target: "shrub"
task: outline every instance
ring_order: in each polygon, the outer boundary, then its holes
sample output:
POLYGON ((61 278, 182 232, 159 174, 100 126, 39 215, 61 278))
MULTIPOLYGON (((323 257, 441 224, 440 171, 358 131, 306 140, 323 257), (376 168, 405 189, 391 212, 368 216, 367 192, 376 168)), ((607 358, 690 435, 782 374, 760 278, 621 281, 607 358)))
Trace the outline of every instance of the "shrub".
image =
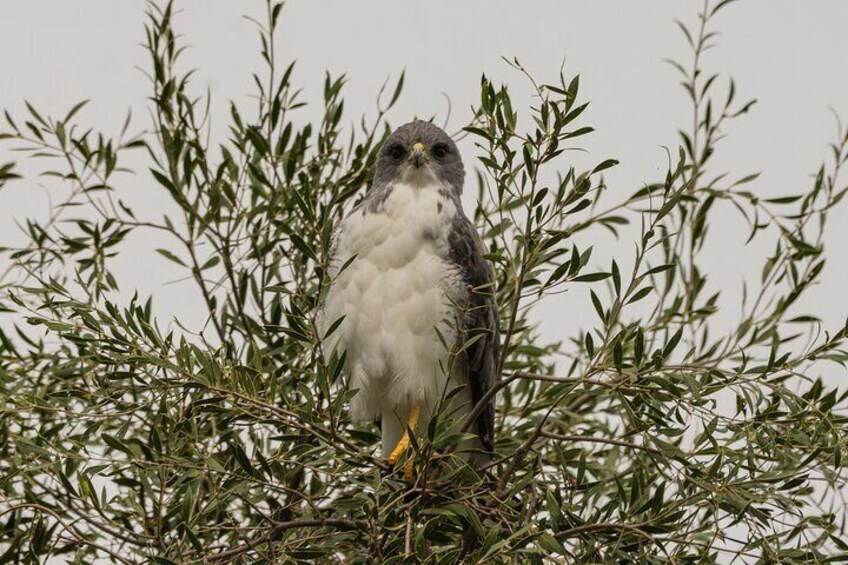
MULTIPOLYGON (((26 221, 27 246, 7 250, 2 307, 10 321, 1 335, 0 562, 38 563, 55 556, 73 563, 181 563, 400 562, 408 558, 442 562, 722 562, 801 563, 846 559, 842 459, 846 446, 846 393, 819 376, 826 371, 844 375, 846 328, 824 328, 816 316, 798 311, 798 300, 818 280, 826 261, 822 229, 846 192, 836 181, 848 147, 844 131, 807 192, 764 200, 750 187, 756 177, 713 172, 710 161, 726 125, 754 104, 737 100, 734 83, 705 71, 701 55, 715 41, 714 18, 727 2, 708 2, 695 28, 682 28, 693 53, 690 63, 676 65, 692 103, 693 126, 680 133, 681 148, 670 153, 668 171, 631 194, 607 187, 602 173, 617 162, 603 157, 585 171, 572 166, 568 151, 593 130, 584 123, 578 76, 537 83, 513 60, 536 94, 530 107, 516 107, 507 88, 482 79, 474 120, 463 130, 477 149, 477 206, 474 213, 497 273, 503 347, 495 461, 480 471, 449 461, 451 437, 444 422, 416 441, 416 479, 410 484, 377 457, 377 429, 349 424, 340 362, 324 363, 315 321, 334 225, 366 191, 378 148, 389 131, 386 114, 402 94, 403 78, 380 94, 376 118, 346 127, 342 77, 326 77, 321 121, 309 124, 295 118, 306 101, 293 81, 293 64, 280 63, 273 49, 282 4, 272 2, 260 31, 264 75, 256 77, 258 114, 232 105, 229 138, 218 148, 208 143, 207 101, 192 88, 191 73, 182 68, 172 6, 150 6, 146 30, 154 125, 151 132, 112 139, 78 125, 79 103, 60 119, 41 116, 32 106, 27 117, 7 116, 3 138, 69 189, 47 222, 26 221), (123 295, 112 265, 128 234, 159 232, 171 239, 158 253, 181 268, 203 299, 206 319, 202 327, 163 323, 152 315, 155 296, 123 295), (717 214, 734 208, 750 226, 750 238, 769 241, 759 280, 749 283, 741 310, 724 302, 699 259, 717 214), (568 289, 592 303, 598 320, 553 344, 545 341, 537 326, 546 300, 568 289), (162 218, 142 217, 122 200, 123 165, 129 152, 142 153, 150 171, 136 170, 173 201, 162 218), (592 246, 606 231, 633 242, 633 250, 597 264, 592 246), (736 327, 721 331, 712 320, 732 308, 736 327)), ((0 167, 0 183, 16 178, 14 163, 0 167)))

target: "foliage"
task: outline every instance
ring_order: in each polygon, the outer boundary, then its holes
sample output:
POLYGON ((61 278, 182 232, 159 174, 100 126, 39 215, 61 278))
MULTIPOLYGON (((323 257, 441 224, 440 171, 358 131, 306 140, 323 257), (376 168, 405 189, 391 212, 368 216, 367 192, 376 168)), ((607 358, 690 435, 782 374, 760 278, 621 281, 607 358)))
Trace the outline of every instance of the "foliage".
MULTIPOLYGON (((295 111, 304 104, 290 65, 280 65, 273 46, 282 5, 271 2, 260 35, 265 74, 255 77, 260 109, 254 118, 232 105, 229 138, 217 149, 208 143, 207 101, 193 93, 189 72, 182 69, 172 6, 150 7, 146 30, 155 125, 150 133, 112 139, 77 125, 78 104, 63 118, 7 116, 4 138, 70 188, 47 222, 26 221, 28 245, 8 251, 2 307, 12 322, 0 336, 0 562, 39 563, 53 556, 72 562, 156 563, 427 562, 694 562, 807 563, 847 558, 842 467, 848 433, 846 394, 818 376, 825 371, 844 373, 846 327, 824 332, 817 317, 796 311, 799 300, 817 280, 826 262, 822 234, 829 215, 845 194, 836 177, 846 160, 846 133, 833 145, 833 161, 820 168, 809 191, 765 200, 747 187, 757 175, 734 180, 709 168, 725 125, 752 107, 737 101, 735 84, 705 73, 701 55, 715 42, 714 16, 730 2, 706 3, 695 28, 681 27, 692 50, 691 64, 676 64, 694 112, 666 174, 628 196, 605 185, 602 172, 617 163, 607 158, 585 172, 570 166, 568 151, 587 134, 577 76, 540 85, 514 62, 535 93, 530 108, 516 108, 508 89, 483 79, 475 119, 465 130, 479 150, 477 222, 497 271, 503 347, 495 461, 480 472, 454 461, 450 424, 443 421, 415 442, 415 481, 411 485, 376 456, 377 430, 349 424, 339 362, 324 363, 315 321, 333 227, 364 193, 379 145, 389 130, 384 116, 401 95, 403 77, 379 97, 377 117, 346 128, 342 77, 326 76, 321 122, 300 124, 295 111), (129 234, 156 232, 171 238, 160 256, 184 269, 206 306, 203 328, 166 327, 152 316, 154 296, 122 299, 113 263, 129 234), (774 252, 763 260, 762 277, 748 288, 734 328, 719 332, 713 319, 728 308, 699 262, 718 210, 730 203, 750 225, 750 239, 766 237, 774 252), (567 289, 593 303, 598 321, 557 343, 544 343, 536 324, 542 304, 567 289), (170 196, 174 207, 160 219, 140 217, 121 198, 121 164, 130 152, 145 152, 151 182, 170 196), (607 232, 634 240, 634 252, 593 268, 593 245, 607 232)), ((0 167, 0 183, 16 178, 11 163, 0 167)))

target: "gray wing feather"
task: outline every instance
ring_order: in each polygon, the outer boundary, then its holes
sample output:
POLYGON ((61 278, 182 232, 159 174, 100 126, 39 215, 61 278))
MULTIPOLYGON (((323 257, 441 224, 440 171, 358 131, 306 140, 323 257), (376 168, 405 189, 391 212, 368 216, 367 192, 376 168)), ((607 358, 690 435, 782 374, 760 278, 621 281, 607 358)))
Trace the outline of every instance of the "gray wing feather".
MULTIPOLYGON (((484 258, 485 248, 474 227, 464 215, 458 215, 454 221, 449 238, 451 261, 458 266, 468 287, 467 304, 465 315, 465 333, 462 345, 480 335, 463 353, 466 362, 472 401, 476 405, 480 400, 499 380, 498 369, 500 349, 499 320, 495 294, 494 274, 490 263, 484 258)), ((494 397, 492 397, 478 417, 476 423, 477 432, 484 447, 489 451, 493 449, 494 429, 494 397)))

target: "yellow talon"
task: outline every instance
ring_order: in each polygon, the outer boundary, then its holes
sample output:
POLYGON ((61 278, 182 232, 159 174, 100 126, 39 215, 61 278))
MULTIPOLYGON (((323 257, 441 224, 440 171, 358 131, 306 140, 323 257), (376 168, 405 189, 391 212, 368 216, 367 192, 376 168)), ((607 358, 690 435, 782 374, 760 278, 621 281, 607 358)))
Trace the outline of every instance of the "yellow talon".
MULTIPOLYGON (((396 446, 388 458, 388 463, 394 465, 409 446, 410 442, 409 432, 410 428, 414 430, 417 425, 420 415, 420 406, 417 404, 413 404, 410 410, 407 423, 407 428, 396 446)), ((411 481, 412 475, 412 461, 408 461, 404 468, 404 478, 411 481)))
POLYGON ((403 436, 388 458, 388 463, 394 465, 400 457, 408 447, 410 442, 407 431, 403 436))

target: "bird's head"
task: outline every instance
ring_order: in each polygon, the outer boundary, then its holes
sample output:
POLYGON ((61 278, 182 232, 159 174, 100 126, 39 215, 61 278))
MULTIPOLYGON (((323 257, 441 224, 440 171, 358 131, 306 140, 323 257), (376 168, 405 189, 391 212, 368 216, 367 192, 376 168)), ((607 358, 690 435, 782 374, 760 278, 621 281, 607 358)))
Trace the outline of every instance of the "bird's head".
POLYGON ((441 128, 429 122, 417 120, 398 127, 387 139, 380 151, 375 174, 375 183, 391 183, 399 181, 421 186, 437 183, 446 186, 457 196, 461 195, 464 178, 464 169, 460 155, 454 142, 441 128))

